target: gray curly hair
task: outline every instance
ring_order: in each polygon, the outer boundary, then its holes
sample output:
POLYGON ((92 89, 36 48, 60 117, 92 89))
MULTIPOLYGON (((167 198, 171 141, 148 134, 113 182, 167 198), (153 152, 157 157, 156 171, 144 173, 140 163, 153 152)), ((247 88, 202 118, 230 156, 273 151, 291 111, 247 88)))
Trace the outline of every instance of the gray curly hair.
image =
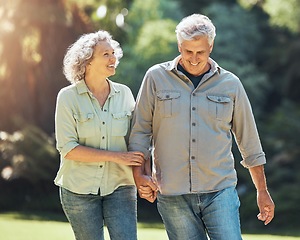
POLYGON ((184 18, 183 18, 176 28, 176 34, 178 43, 181 44, 183 41, 188 40, 186 41, 197 39, 197 37, 202 36, 206 36, 208 37, 208 41, 210 45, 212 44, 216 35, 216 29, 212 22, 211 21, 207 16, 199 14, 193 14, 184 18))
POLYGON ((109 42, 114 50, 117 59, 116 66, 118 65, 119 61, 123 55, 123 52, 118 42, 113 39, 110 33, 104 30, 100 30, 93 33, 83 34, 76 42, 69 46, 63 60, 63 72, 68 81, 72 83, 75 83, 84 79, 85 75, 86 67, 91 60, 94 52, 95 47, 99 42, 104 41, 109 42))

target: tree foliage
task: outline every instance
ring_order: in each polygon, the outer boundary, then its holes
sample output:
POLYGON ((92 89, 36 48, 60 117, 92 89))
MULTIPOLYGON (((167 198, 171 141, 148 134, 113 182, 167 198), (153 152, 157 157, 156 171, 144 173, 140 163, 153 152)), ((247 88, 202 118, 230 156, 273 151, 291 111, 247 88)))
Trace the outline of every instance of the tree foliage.
POLYGON ((263 111, 264 103, 269 87, 268 76, 260 70, 257 55, 259 53, 262 46, 262 36, 259 34, 260 30, 260 25, 255 13, 247 11, 238 5, 233 5, 218 3, 214 3, 204 9, 205 14, 211 18, 216 26, 216 31, 217 35, 215 41, 212 56, 219 64, 222 67, 236 74, 241 80, 246 89, 254 109, 255 115, 258 117, 263 111), (238 21, 234 21, 234 19, 238 19, 238 21))
MULTIPOLYGON (((112 33, 115 39, 121 42, 124 54, 113 80, 127 84, 136 95, 146 70, 154 64, 173 59, 178 53, 175 32, 175 26, 183 16, 196 12, 206 14, 212 19, 218 29, 212 56, 221 66, 233 72, 240 78, 246 89, 253 107, 267 160, 266 170, 269 187, 276 204, 276 216, 271 226, 278 228, 290 224, 283 219, 291 219, 294 227, 297 223, 300 176, 296 171, 299 167, 299 147, 300 122, 299 67, 300 63, 299 20, 300 2, 295 0, 281 1, 277 0, 251 1, 246 0, 214 1, 205 0, 197 1, 175 0, 55 0, 0 0, 0 109, 1 113, 0 124, 0 183, 1 191, 0 208, 32 208, 45 205, 36 204, 36 193, 43 194, 53 192, 53 179, 59 163, 52 136, 54 125, 54 111, 56 95, 60 88, 68 84, 62 73, 62 59, 67 47, 83 33, 104 29, 112 33), (107 7, 104 15, 96 12, 102 5, 107 7), (119 15, 124 24, 117 24, 116 19, 119 15)), ((241 214, 243 226, 248 228, 259 229, 261 225, 256 219, 257 210, 255 191, 247 170, 237 164, 239 183, 238 187, 242 203, 241 214)), ((235 150, 237 163, 240 157, 239 153, 235 150)), ((53 202, 58 203, 56 191, 53 202)), ((51 209, 61 207, 54 204, 51 209)))
POLYGON ((137 94, 140 84, 147 69, 154 64, 172 59, 178 54, 175 32, 176 25, 182 16, 178 5, 170 0, 165 0, 161 1, 157 0, 134 0, 129 10, 127 21, 127 30, 128 41, 123 44, 124 56, 117 70, 117 74, 112 78, 118 81, 127 84, 132 90, 135 96, 137 94), (170 14, 174 12, 177 14, 170 14))
POLYGON ((14 0, 8 1, 2 0, 0 6, 0 23, 1 27, 0 40, 0 80, 1 84, 0 93, 0 98, 6 101, 0 101, 0 110, 5 117, 1 117, 0 122, 0 128, 10 131, 14 131, 20 127, 15 124, 16 118, 34 124, 52 134, 54 127, 53 123, 54 117, 55 97, 60 88, 66 84, 61 69, 63 56, 68 45, 81 33, 92 30, 88 19, 77 6, 61 0, 46 0, 42 1, 34 0, 25 0, 27 1, 14 0))

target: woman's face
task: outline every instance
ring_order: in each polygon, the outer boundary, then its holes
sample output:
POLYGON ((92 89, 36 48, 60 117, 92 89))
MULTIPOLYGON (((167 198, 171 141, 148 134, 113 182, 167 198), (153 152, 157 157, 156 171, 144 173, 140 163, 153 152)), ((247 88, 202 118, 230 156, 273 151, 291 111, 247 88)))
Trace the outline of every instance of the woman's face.
POLYGON ((98 75, 105 78, 111 76, 115 74, 116 62, 116 58, 114 50, 110 44, 111 43, 109 43, 105 41, 101 41, 96 45, 89 67, 89 71, 94 74, 98 75))

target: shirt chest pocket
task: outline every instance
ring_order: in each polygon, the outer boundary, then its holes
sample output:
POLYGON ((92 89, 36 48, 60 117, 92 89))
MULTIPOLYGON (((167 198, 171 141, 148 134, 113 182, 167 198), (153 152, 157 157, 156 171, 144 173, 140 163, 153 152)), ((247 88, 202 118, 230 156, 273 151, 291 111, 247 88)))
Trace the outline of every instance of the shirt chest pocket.
POLYGON ((78 114, 74 114, 74 118, 76 122, 77 133, 79 138, 86 138, 94 136, 96 133, 96 126, 95 117, 94 113, 82 113, 78 114))
POLYGON ((128 132, 131 115, 131 112, 129 111, 127 112, 113 113, 112 116, 112 136, 126 136, 127 132, 128 132))
POLYGON ((161 90, 156 93, 158 101, 158 111, 164 118, 172 117, 176 116, 180 111, 180 97, 181 95, 179 91, 165 90, 161 90))
POLYGON ((217 95, 209 94, 208 96, 207 94, 208 104, 208 112, 211 117, 220 121, 231 122, 232 118, 233 110, 233 103, 230 97, 228 96, 221 95, 217 95))

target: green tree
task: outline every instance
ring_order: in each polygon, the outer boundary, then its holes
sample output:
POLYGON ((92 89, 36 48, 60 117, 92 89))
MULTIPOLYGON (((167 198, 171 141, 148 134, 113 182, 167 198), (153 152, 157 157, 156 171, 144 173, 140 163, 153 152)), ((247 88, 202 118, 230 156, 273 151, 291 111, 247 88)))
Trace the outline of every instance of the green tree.
POLYGON ((49 198, 46 202, 44 197, 51 197, 53 194, 53 190, 57 190, 53 183, 59 164, 58 152, 56 150, 54 146, 54 139, 38 128, 30 124, 11 134, 0 130, 0 171, 1 175, 0 182, 1 191, 0 210, 13 210, 17 209, 21 210, 26 208, 42 210, 41 207, 58 206, 59 202, 57 198, 53 203, 49 198), (38 200, 42 199, 42 201, 36 201, 38 200))
POLYGON ((273 26, 282 27, 288 28, 290 31, 295 32, 299 32, 300 30, 300 2, 297 0, 287 0, 283 1, 279 0, 252 1, 244 0, 238 0, 239 3, 246 8, 251 8, 254 6, 258 6, 262 8, 270 17, 270 22, 273 26))
POLYGON ((134 0, 129 10, 127 21, 127 29, 126 29, 128 36, 127 42, 123 45, 124 55, 117 70, 117 74, 112 78, 130 86, 135 96, 137 93, 146 70, 154 64, 164 61, 170 60, 178 54, 175 31, 176 24, 181 19, 182 15, 178 6, 178 5, 170 0, 165 0, 161 1, 157 0, 134 0), (172 12, 177 13, 172 15, 172 12))
MULTIPOLYGON (((26 206, 38 207, 35 197, 47 198, 49 193, 55 189, 53 182, 59 163, 58 155, 51 136, 54 130, 54 115, 56 95, 61 88, 68 84, 62 73, 62 60, 67 47, 81 34, 93 30, 92 25, 85 13, 74 4, 63 0, 22 0, 0 0, 0 80, 1 84, 0 93, 0 174, 1 196, 0 207, 7 210, 15 208, 20 209, 26 206)), ((45 199, 39 203, 49 204, 45 199)), ((60 203, 57 198, 54 204, 60 203)))
POLYGON ((54 112, 56 95, 60 88, 67 84, 62 73, 62 59, 68 45, 70 45, 79 35, 92 29, 91 25, 87 18, 84 18, 84 13, 74 5, 62 0, 46 0, 42 1, 34 0, 25 0, 27 1, 13 0, 9 1, 1 0, 0 5, 0 80, 1 84, 0 93, 0 110, 2 114, 0 121, 0 129, 10 131, 17 130, 19 126, 16 123, 16 119, 20 119, 25 122, 36 125, 51 134, 54 128, 54 112))
POLYGON ((300 46, 299 42, 300 36, 300 2, 296 0, 278 1, 280 0, 253 1, 239 0, 242 6, 248 9, 255 9, 259 8, 267 14, 271 29, 263 34, 268 41, 265 47, 265 54, 261 54, 268 60, 261 63, 265 71, 268 72, 272 80, 273 92, 274 107, 278 107, 278 102, 283 98, 287 98, 300 104, 300 96, 298 92, 300 88, 299 76, 299 72, 297 69, 300 63, 299 53, 300 55, 300 46), (278 96, 282 97, 279 99, 278 96))
POLYGON ((92 23, 95 30, 101 29, 106 30, 112 34, 115 39, 122 43, 127 39, 126 31, 126 27, 127 27, 126 23, 127 19, 128 9, 132 1, 133 0, 68 0, 74 3, 81 9, 85 12, 86 16, 90 18, 92 23), (122 20, 124 20, 124 24, 122 24, 122 20))
POLYGON ((220 3, 214 3, 203 10, 205 14, 209 16, 216 26, 216 37, 214 45, 214 49, 211 56, 220 64, 220 66, 236 74, 241 80, 246 89, 253 107, 257 119, 264 110, 264 105, 269 87, 268 75, 260 69, 257 56, 261 53, 263 39, 262 38, 262 30, 260 26, 261 23, 258 20, 257 15, 242 8, 236 4, 231 5, 220 3))

